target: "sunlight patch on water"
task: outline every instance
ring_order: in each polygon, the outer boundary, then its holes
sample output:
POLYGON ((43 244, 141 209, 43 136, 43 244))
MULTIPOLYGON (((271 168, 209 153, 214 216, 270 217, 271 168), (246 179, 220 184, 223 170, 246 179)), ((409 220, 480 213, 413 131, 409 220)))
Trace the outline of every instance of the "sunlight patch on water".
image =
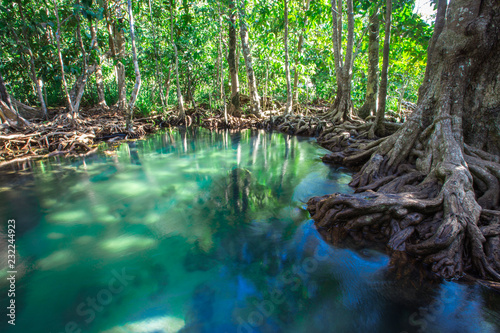
POLYGON ((144 182, 132 181, 122 181, 120 182, 115 182, 109 186, 109 191, 116 193, 120 193, 121 195, 128 196, 126 195, 133 196, 139 196, 147 194, 151 194, 154 189, 150 184, 144 182))
POLYGON ((145 250, 153 247, 156 245, 156 241, 150 238, 143 237, 139 236, 132 236, 126 235, 115 238, 106 240, 100 243, 100 247, 106 251, 113 254, 138 250, 145 250))
POLYGON ((69 250, 61 250, 57 251, 42 259, 38 260, 37 265, 41 270, 46 270, 61 269, 76 261, 77 257, 73 251, 69 250))
POLYGON ((136 322, 126 324, 122 326, 114 327, 110 329, 101 333, 125 333, 123 332, 132 333, 175 333, 180 331, 185 325, 185 321, 179 318, 167 316, 162 317, 155 317, 136 322))
POLYGON ((74 210, 61 211, 50 214, 46 218, 49 223, 64 225, 86 224, 90 224, 93 222, 89 218, 86 211, 79 209, 74 210))
POLYGON ((50 232, 52 233, 47 234, 47 238, 50 239, 55 240, 64 238, 65 236, 64 234, 55 232, 50 232))
MULTIPOLYGON (((319 157, 327 152, 307 139, 266 132, 212 132, 191 129, 149 136, 147 140, 122 143, 115 157, 98 154, 79 159, 45 161, 43 170, 34 170, 24 187, 12 186, 7 194, 0 193, 0 216, 14 216, 19 226, 15 247, 24 256, 18 269, 25 263, 30 270, 20 283, 16 304, 20 304, 15 330, 0 323, 0 333, 28 332, 32 333, 63 332, 68 321, 75 321, 84 333, 238 332, 286 332, 307 333, 364 331, 377 332, 413 331, 408 318, 420 305, 400 291, 393 280, 385 275, 388 265, 388 257, 377 252, 336 249, 325 243, 305 209, 308 198, 337 192, 353 193, 347 185, 351 178, 349 172, 323 164, 319 157), (95 318, 87 324, 90 310, 94 311, 95 318), (78 311, 83 303, 86 313, 83 317, 78 311)), ((474 304, 467 297, 448 315, 434 313, 436 320, 450 320, 464 308, 462 325, 486 326, 478 305, 483 296, 476 290, 468 287, 451 292, 475 295, 474 304)), ((0 265, 0 305, 4 306, 7 293, 1 289, 7 283, 5 267, 0 265)), ((432 295, 421 293, 418 298, 432 299, 432 295)), ((430 326, 441 327, 426 317, 430 326)))

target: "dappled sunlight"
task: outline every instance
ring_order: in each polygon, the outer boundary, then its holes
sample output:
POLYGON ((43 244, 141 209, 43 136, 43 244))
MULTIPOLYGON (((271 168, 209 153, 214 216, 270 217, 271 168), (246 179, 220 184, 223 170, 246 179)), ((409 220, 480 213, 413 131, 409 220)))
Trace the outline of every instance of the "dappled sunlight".
POLYGON ((73 263, 79 258, 72 250, 64 249, 66 250, 62 250, 54 252, 48 256, 44 258, 37 261, 37 266, 42 270, 52 270, 56 269, 60 270, 73 263))
MULTIPOLYGON (((402 322, 401 331, 411 326, 408 317, 417 307, 415 299, 393 298, 394 283, 386 279, 384 273, 388 266, 388 257, 376 251, 356 251, 332 248, 322 240, 304 207, 304 201, 313 196, 336 192, 351 193, 349 172, 327 166, 318 157, 326 152, 306 139, 262 132, 225 133, 218 136, 202 130, 195 136, 173 131, 174 144, 166 145, 160 133, 149 140, 122 144, 116 158, 102 155, 86 161, 85 168, 45 163, 43 172, 35 170, 35 188, 31 193, 43 208, 40 222, 17 240, 24 256, 33 259, 32 270, 24 282, 33 292, 18 299, 31 304, 19 312, 19 331, 32 332, 29 317, 45 324, 48 331, 61 332, 68 321, 73 321, 85 332, 130 333, 191 332, 247 332, 257 312, 267 308, 277 294, 279 301, 272 303, 272 309, 255 331, 289 331, 310 332, 370 330, 394 331, 384 318, 390 314, 402 322), (87 324, 92 307, 86 302, 100 299, 94 320, 87 324), (40 308, 41 300, 50 305, 50 311, 40 308), (317 319, 308 322, 301 317, 317 319), (225 150, 220 150, 223 137, 225 150)), ((463 314, 464 320, 481 312, 471 310, 463 314)), ((473 322, 486 327, 486 320, 478 319, 473 322)), ((464 306, 474 309, 470 302, 463 300, 464 306)), ((2 268, 0 276, 5 278, 7 272, 2 268)), ((436 319, 448 315, 437 313, 436 319)))
POLYGON ((108 330, 103 331, 102 333, 121 333, 125 332, 136 333, 175 333, 180 331, 185 325, 184 320, 179 318, 173 317, 165 316, 163 317, 156 317, 145 319, 144 320, 126 324, 122 326, 114 327, 108 330))
POLYGON ((141 251, 152 248, 157 243, 154 239, 143 237, 131 235, 124 235, 113 238, 103 241, 99 243, 100 248, 112 254, 128 253, 132 251, 141 251))
POLYGON ((76 209, 74 210, 64 211, 60 211, 47 215, 46 220, 50 223, 61 225, 67 225, 92 224, 93 222, 89 215, 87 211, 80 209, 76 209))

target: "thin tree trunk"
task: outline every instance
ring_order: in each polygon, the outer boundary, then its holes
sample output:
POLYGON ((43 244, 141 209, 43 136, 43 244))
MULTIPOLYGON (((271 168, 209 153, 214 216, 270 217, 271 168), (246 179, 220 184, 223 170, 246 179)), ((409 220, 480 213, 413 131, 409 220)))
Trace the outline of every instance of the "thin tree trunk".
POLYGON ((91 33, 91 39, 95 42, 91 46, 97 51, 98 55, 95 62, 96 70, 96 81, 98 100, 98 105, 106 107, 107 105, 105 99, 104 86, 101 62, 102 61, 99 48, 99 44, 97 38, 96 25, 93 24, 93 20, 89 20, 89 25, 91 33))
POLYGON ((266 82, 265 86, 264 101, 264 108, 266 108, 267 104, 267 99, 269 98, 268 94, 269 94, 268 88, 269 76, 269 61, 266 61, 266 82))
POLYGON ((141 80, 141 76, 137 58, 137 53, 135 39, 135 35, 134 18, 132 10, 132 5, 131 0, 127 0, 128 7, 128 11, 130 26, 130 33, 132 49, 134 69, 136 80, 128 105, 128 115, 127 119, 126 126, 127 131, 132 132, 133 130, 133 112, 135 105, 140 89, 142 81, 141 80))
POLYGON ((73 123, 75 120, 75 114, 73 108, 73 104, 70 97, 68 90, 64 69, 64 64, 61 51, 61 47, 60 38, 61 28, 58 10, 57 4, 57 0, 54 0, 55 12, 57 22, 57 26, 56 39, 58 55, 59 63, 61 71, 61 78, 63 86, 67 104, 68 110, 72 115, 73 119, 73 123))
POLYGON ((185 118, 185 114, 182 95, 181 90, 179 76, 179 65, 178 52, 176 43, 174 39, 174 30, 173 32, 174 24, 174 18, 173 13, 174 0, 170 0, 170 13, 171 29, 170 34, 171 32, 171 41, 173 45, 174 49, 175 59, 175 70, 176 76, 177 92, 177 96, 179 112, 178 115, 179 119, 184 120, 185 118))
POLYGON ((302 52, 304 40, 305 30, 308 23, 308 19, 307 12, 309 9, 311 0, 306 0, 304 8, 304 25, 299 36, 297 54, 295 61, 294 72, 294 80, 292 88, 293 90, 293 96, 292 105, 297 108, 298 102, 298 94, 299 96, 298 81, 299 73, 298 66, 302 52))
MULTIPOLYGON (((43 95, 41 87, 36 74, 36 68, 34 60, 34 57, 30 43, 28 39, 28 34, 26 28, 24 15, 21 1, 17 1, 19 11, 23 24, 23 33, 26 39, 26 45, 25 49, 29 56, 30 68, 31 73, 30 77, 35 85, 36 91, 43 113, 46 119, 48 117, 46 104, 43 95)), ((16 37, 17 40, 17 34, 16 37)))
POLYGON ((47 118, 48 116, 46 103, 44 99, 41 87, 36 75, 36 69, 34 61, 34 57, 32 52, 30 48, 28 48, 30 60, 30 67, 32 79, 35 84, 36 89, 39 101, 40 101, 41 107, 45 117, 47 118))
POLYGON ((125 40, 123 28, 122 29, 123 23, 122 10, 120 5, 118 5, 117 10, 117 16, 116 20, 113 25, 113 43, 115 51, 115 60, 116 64, 115 66, 117 79, 118 93, 118 108, 125 111, 127 110, 126 91, 126 86, 125 67, 122 61, 125 55, 125 40))
POLYGON ((400 118, 400 120, 402 120, 404 119, 401 113, 402 108, 402 104, 404 97, 407 85, 406 72, 405 75, 403 77, 403 86, 401 87, 401 91, 398 100, 397 111, 400 118))
POLYGON ((159 63, 158 58, 159 60, 159 53, 156 38, 156 32, 155 25, 153 21, 151 0, 148 0, 149 8, 149 13, 151 26, 153 37, 153 43, 155 58, 155 71, 156 81, 158 82, 158 86, 160 93, 160 100, 163 108, 165 108, 165 103, 163 95, 163 89, 162 80, 160 76, 159 63))
POLYGON ((23 118, 15 109, 8 93, 5 86, 2 75, 0 73, 0 118, 1 122, 5 122, 11 126, 15 128, 21 128, 25 126, 29 126, 31 124, 23 118))
POLYGON ((236 21, 234 12, 235 8, 234 0, 230 0, 228 5, 229 13, 229 25, 228 34, 229 39, 228 62, 229 70, 231 81, 230 113, 233 116, 240 116, 240 94, 238 72, 238 59, 236 49, 237 44, 236 33, 236 21))
MULTIPOLYGON (((224 85, 224 66, 221 58, 220 65, 220 92, 223 105, 224 119, 226 126, 228 123, 228 118, 226 100, 224 85)), ((222 21, 222 13, 220 13, 220 4, 219 6, 219 46, 218 44, 220 58, 221 57, 222 58, 223 51, 222 46, 222 40, 223 36, 222 32, 223 28, 222 21)))
MULTIPOLYGON (((87 55, 82 39, 81 34, 81 30, 80 19, 78 15, 76 16, 77 24, 76 33, 79 47, 80 47, 82 54, 82 60, 83 62, 81 78, 81 84, 77 87, 75 99, 72 99, 73 105, 73 112, 78 115, 80 103, 83 96, 88 75, 87 68, 87 55)), ((94 42, 94 40, 91 40, 91 46, 94 42)))
POLYGON ((288 0, 284 0, 284 37, 285 59, 285 67, 286 83, 287 99, 285 111, 285 114, 292 114, 292 97, 290 71, 289 65, 288 44, 288 0))
POLYGON ((191 70, 190 72, 189 67, 188 65, 187 74, 187 80, 188 78, 187 87, 187 91, 189 95, 189 97, 192 103, 193 108, 197 108, 196 103, 194 99, 193 88, 194 84, 196 80, 191 78, 191 70))
POLYGON ((253 114, 260 117, 261 115, 260 98, 258 93, 255 75, 253 68, 251 49, 249 44, 249 40, 248 31, 245 19, 246 13, 246 0, 241 0, 241 3, 239 7, 240 25, 240 35, 243 55, 244 57, 246 69, 248 80, 248 85, 249 93, 251 104, 253 114))
POLYGON ((375 115, 377 107, 378 77, 379 55, 379 33, 380 25, 378 5, 370 17, 369 25, 368 60, 369 63, 365 102, 358 112, 359 117, 364 119, 371 115, 375 115))
POLYGON ((352 68, 354 57, 353 53, 354 41, 354 25, 353 0, 347 0, 347 8, 348 28, 347 43, 345 53, 345 59, 343 59, 342 53, 342 26, 343 22, 342 15, 342 0, 338 0, 336 5, 335 0, 331 0, 332 22, 333 28, 332 39, 334 51, 334 60, 337 83, 337 94, 332 108, 332 112, 328 115, 335 124, 352 118, 352 112, 353 106, 351 98, 351 88, 352 68))
POLYGON ((168 108, 168 104, 170 88, 171 78, 171 66, 169 66, 165 80, 165 98, 164 96, 165 102, 165 107, 168 108))
POLYGON ((392 0, 387 0, 386 7, 384 47, 383 52, 383 62, 382 66, 380 87, 378 103, 378 108, 376 116, 375 127, 375 134, 381 136, 385 135, 384 117, 385 113, 386 105, 387 90, 388 86, 388 71, 389 59, 391 26, 392 14, 392 0))

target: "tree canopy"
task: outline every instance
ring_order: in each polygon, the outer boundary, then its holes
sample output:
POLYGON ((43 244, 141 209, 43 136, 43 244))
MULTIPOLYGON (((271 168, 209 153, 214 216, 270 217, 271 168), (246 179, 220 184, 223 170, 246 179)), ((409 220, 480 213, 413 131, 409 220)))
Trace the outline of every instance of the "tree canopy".
MULTIPOLYGON (((256 83, 249 84, 241 38, 236 38, 236 61, 241 93, 250 96, 252 84, 256 86, 258 95, 272 98, 284 103, 287 97, 285 67, 284 28, 284 3, 279 1, 178 1, 150 0, 146 1, 131 1, 138 61, 142 82, 135 106, 143 115, 178 104, 175 83, 175 63, 178 59, 179 87, 187 107, 204 103, 216 107, 222 107, 219 75, 221 68, 225 67, 224 90, 226 97, 231 95, 231 82, 227 63, 230 39, 227 32, 232 23, 238 32, 241 26, 246 27, 256 83), (222 50, 217 46, 221 37, 222 50)), ((106 0, 44 1, 42 5, 35 1, 19 0, 15 1, 3 1, 0 7, 1 56, 0 69, 9 92, 17 100, 25 104, 39 107, 44 102, 50 109, 67 105, 57 45, 58 17, 60 21, 60 52, 70 97, 75 97, 79 81, 87 70, 88 77, 81 101, 82 106, 90 106, 105 102, 109 106, 116 104, 122 95, 121 84, 129 100, 136 78, 134 70, 130 22, 127 12, 127 2, 106 0), (121 63, 123 67, 124 83, 120 80, 121 63)), ((333 102, 336 95, 336 79, 331 33, 332 29, 331 6, 327 1, 304 1, 287 1, 288 12, 288 50, 292 75, 297 77, 292 88, 301 102, 315 100, 333 102)), ((433 29, 414 12, 414 1, 399 0, 394 2, 388 88, 388 111, 395 114, 401 111, 401 101, 416 102, 426 60, 426 49, 433 29)), ((366 32, 371 8, 381 6, 380 19, 384 20, 385 2, 353 1, 353 31, 357 52, 352 69, 352 99, 355 110, 362 105, 365 97, 368 66, 368 36, 366 32)), ((384 37, 383 25, 379 34, 384 37)))

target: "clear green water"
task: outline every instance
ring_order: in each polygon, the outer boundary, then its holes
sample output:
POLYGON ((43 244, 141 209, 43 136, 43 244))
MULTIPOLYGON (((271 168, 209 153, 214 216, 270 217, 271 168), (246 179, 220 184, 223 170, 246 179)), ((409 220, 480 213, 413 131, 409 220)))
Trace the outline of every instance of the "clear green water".
MULTIPOLYGON (((213 133, 200 130, 156 134, 145 141, 122 144, 115 155, 98 154, 87 158, 38 162, 29 173, 3 174, 0 195, 1 231, 5 234, 7 219, 17 219, 16 327, 8 325, 5 310, 7 305, 6 254, 0 260, 0 332, 149 332, 492 332, 499 331, 498 295, 477 285, 462 285, 451 282, 407 289, 409 283, 388 278, 388 257, 372 250, 356 251, 332 248, 322 240, 303 207, 309 196, 349 191, 350 174, 324 165, 319 158, 325 151, 309 140, 262 132, 213 133)), ((0 240, 0 253, 4 254, 7 248, 5 240, 0 240)))

